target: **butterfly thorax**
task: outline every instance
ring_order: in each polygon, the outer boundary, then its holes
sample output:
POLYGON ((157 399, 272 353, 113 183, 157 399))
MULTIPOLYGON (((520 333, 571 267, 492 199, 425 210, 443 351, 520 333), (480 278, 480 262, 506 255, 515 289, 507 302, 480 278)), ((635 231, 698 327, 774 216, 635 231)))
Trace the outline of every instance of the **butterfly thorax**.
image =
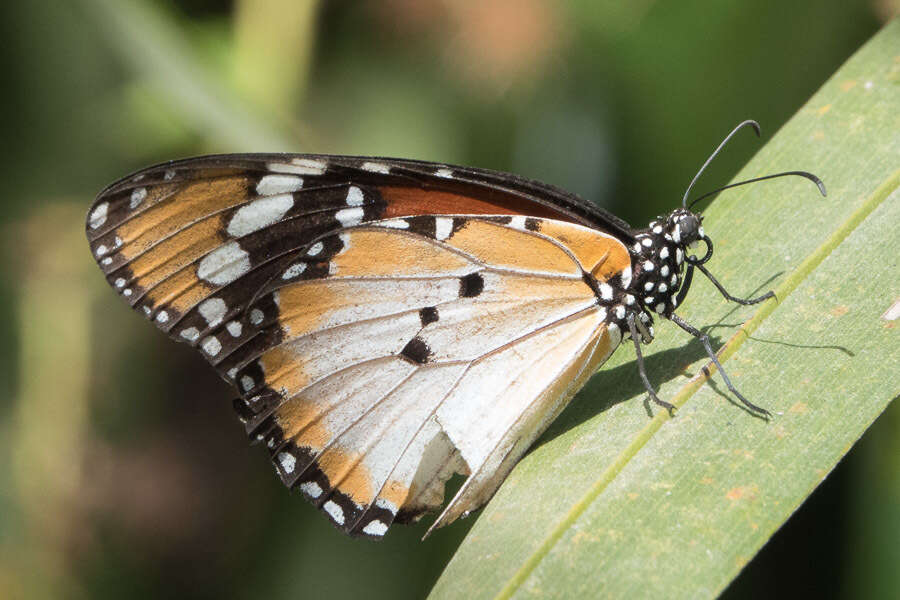
MULTIPOLYGON (((651 222, 648 227, 635 233, 635 242, 630 249, 633 275, 629 291, 637 297, 643 310, 637 315, 652 339, 652 314, 668 317, 676 309, 678 289, 682 285, 686 248, 704 236, 700 217, 684 209, 678 209, 665 216, 661 216, 651 222)), ((645 342, 649 342, 645 333, 645 342)))

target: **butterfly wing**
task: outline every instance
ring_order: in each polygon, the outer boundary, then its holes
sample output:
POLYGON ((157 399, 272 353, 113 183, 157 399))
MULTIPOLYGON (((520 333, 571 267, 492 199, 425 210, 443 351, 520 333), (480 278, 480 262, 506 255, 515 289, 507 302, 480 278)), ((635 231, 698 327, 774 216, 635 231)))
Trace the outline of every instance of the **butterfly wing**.
POLYGON ((622 243, 599 232, 559 221, 525 218, 422 216, 371 223, 320 238, 321 252, 298 256, 263 288, 248 312, 257 311, 258 346, 230 356, 223 366, 234 370, 244 396, 237 406, 251 434, 265 440, 285 484, 300 489, 348 533, 380 537, 395 518, 408 521, 442 505, 444 483, 455 471, 470 477, 437 523, 441 526, 485 503, 518 459, 585 380, 619 343, 620 335, 583 276, 594 271, 603 280, 622 275, 631 259, 622 243))
POLYGON ((600 223, 615 232, 619 224, 574 197, 544 185, 492 172, 407 161, 302 155, 245 155, 194 159, 149 168, 102 191, 88 215, 87 230, 95 256, 113 288, 173 338, 196 346, 242 394, 236 405, 250 432, 265 441, 286 484, 298 487, 348 533, 380 537, 394 519, 412 519, 442 504, 444 481, 456 471, 470 477, 438 522, 443 525, 486 501, 521 454, 593 369, 618 344, 619 332, 606 326, 592 289, 582 280, 585 271, 602 280, 630 273, 629 253, 615 237, 571 223, 600 223), (517 215, 488 219, 442 216, 458 208, 467 213, 517 215))

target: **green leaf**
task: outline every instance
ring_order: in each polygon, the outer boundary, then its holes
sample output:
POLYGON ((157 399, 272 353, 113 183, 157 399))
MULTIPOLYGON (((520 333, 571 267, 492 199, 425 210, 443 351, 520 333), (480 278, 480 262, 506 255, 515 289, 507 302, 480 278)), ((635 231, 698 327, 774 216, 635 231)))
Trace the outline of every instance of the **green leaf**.
POLYGON ((718 595, 831 470, 896 395, 900 358, 896 323, 881 316, 898 298, 897 225, 900 221, 900 104, 900 62, 896 53, 900 22, 893 22, 850 59, 738 175, 742 179, 790 169, 808 169, 823 177, 830 194, 823 200, 811 183, 799 178, 785 178, 728 191, 706 211, 705 229, 717 246, 709 268, 732 293, 748 297, 773 286, 779 299, 751 308, 728 304, 700 274, 680 314, 725 345, 719 356, 736 386, 751 400, 777 413, 769 423, 742 411, 715 373, 709 381, 701 369, 708 363, 700 344, 669 323, 660 323, 646 364, 652 380, 661 384, 661 397, 680 407, 674 419, 658 409, 649 418, 631 347, 623 345, 517 467, 483 512, 433 590, 432 597, 708 597, 718 595))

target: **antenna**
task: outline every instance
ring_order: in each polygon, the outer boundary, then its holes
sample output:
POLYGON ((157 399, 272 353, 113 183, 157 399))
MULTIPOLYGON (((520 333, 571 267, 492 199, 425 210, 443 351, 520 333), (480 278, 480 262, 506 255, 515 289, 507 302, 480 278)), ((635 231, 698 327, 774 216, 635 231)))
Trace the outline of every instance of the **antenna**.
POLYGON ((745 127, 749 126, 753 128, 758 138, 761 132, 759 124, 753 120, 745 120, 733 129, 718 146, 701 167, 690 183, 685 192, 682 203, 684 208, 687 208, 687 199, 695 183, 711 162, 736 133, 745 127))
POLYGON ((691 209, 695 204, 704 199, 727 189, 747 184, 785 176, 799 176, 808 179, 816 184, 820 192, 823 196, 827 196, 825 185, 818 177, 811 173, 803 171, 790 171, 759 177, 730 184, 704 194, 693 200, 686 208, 691 209))

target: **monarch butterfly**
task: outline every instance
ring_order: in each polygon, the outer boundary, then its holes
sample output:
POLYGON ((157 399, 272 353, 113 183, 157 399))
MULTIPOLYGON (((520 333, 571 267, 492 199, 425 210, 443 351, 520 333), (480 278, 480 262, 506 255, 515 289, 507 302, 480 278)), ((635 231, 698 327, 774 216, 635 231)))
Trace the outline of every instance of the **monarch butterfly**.
POLYGON ((800 175, 825 188, 815 175, 797 170, 731 184, 687 203, 692 187, 708 164, 741 128, 758 124, 745 120, 728 135, 694 177, 679 207, 640 230, 562 189, 507 173, 411 160, 303 154, 244 154, 197 157, 146 168, 103 189, 88 212, 86 228, 93 254, 112 288, 174 340, 196 347, 239 393, 234 405, 250 436, 264 443, 284 484, 298 489, 347 534, 380 539, 392 523, 413 521, 444 504, 444 483, 456 472, 468 478, 431 528, 445 525, 486 503, 520 457, 624 338, 632 338, 641 378, 652 401, 671 411, 673 406, 658 397, 645 371, 640 344, 652 342, 654 318, 668 319, 701 341, 731 392, 751 411, 766 417, 769 413, 741 396, 720 366, 707 336, 674 313, 689 290, 694 270, 699 270, 731 301, 751 305, 772 297, 772 292, 747 300, 731 296, 705 267, 714 249, 692 204, 725 188, 786 175, 800 175), (704 256, 692 256, 690 248, 702 241, 704 256))

